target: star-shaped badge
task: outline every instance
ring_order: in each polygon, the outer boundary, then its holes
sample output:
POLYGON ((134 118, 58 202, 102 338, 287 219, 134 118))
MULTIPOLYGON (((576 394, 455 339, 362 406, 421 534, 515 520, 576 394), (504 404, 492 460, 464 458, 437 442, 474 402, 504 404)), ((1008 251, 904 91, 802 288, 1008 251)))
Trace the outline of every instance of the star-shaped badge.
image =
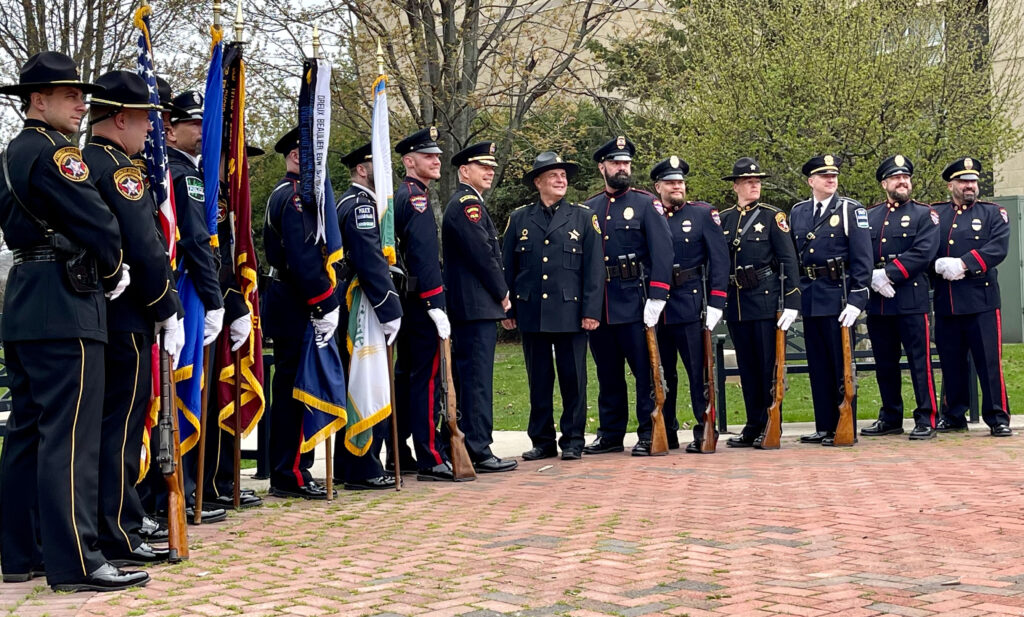
POLYGON ((755 232, 761 233, 764 229, 764 225, 762 223, 758 222, 753 226, 755 232))
POLYGON ((579 241, 580 233, 576 230, 574 229, 568 233, 571 240, 575 241, 579 241))

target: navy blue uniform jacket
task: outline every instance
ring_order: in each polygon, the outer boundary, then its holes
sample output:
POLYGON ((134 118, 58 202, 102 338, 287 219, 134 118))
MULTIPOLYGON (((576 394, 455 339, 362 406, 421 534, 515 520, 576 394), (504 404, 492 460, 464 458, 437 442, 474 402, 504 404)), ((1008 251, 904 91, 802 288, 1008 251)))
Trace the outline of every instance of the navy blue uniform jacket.
MULTIPOLYGON (((706 202, 687 202, 680 209, 665 214, 671 232, 674 252, 674 267, 683 270, 704 266, 708 285, 708 306, 724 310, 726 303, 728 279, 728 251, 717 210, 706 202)), ((702 278, 686 280, 677 286, 672 279, 668 302, 663 315, 663 322, 667 324, 685 323, 700 320, 702 312, 705 292, 702 278)))
POLYGON ((868 210, 874 268, 884 268, 896 294, 893 298, 886 298, 877 292, 871 291, 868 312, 875 315, 921 314, 929 312, 929 270, 936 254, 939 239, 938 214, 927 205, 911 200, 903 204, 879 203, 868 210))
POLYGON ((448 311, 454 321, 488 320, 499 320, 507 317, 501 303, 509 291, 503 273, 501 252, 496 229, 480 197, 472 187, 460 183, 446 206, 442 222, 443 273, 447 296, 452 301, 448 311))
MULTIPOLYGON (((354 183, 337 201, 338 219, 343 242, 344 255, 358 278, 360 287, 373 307, 379 321, 383 324, 403 316, 400 299, 390 275, 388 263, 382 252, 380 233, 374 196, 370 190, 354 183)), ((347 285, 338 287, 339 304, 346 304, 347 285)))
POLYGON ((962 259, 967 267, 965 278, 957 281, 947 281, 930 270, 934 283, 934 310, 937 315, 955 315, 980 313, 1000 308, 1000 294, 996 266, 1002 262, 1007 256, 1010 235, 1009 218, 1005 208, 990 202, 979 201, 970 206, 957 208, 951 201, 932 205, 940 217, 939 234, 940 244, 937 257, 957 257, 962 259))
POLYGON ((415 178, 407 176, 399 186, 394 195, 396 245, 399 263, 408 278, 408 297, 420 299, 424 311, 434 308, 445 308, 446 302, 441 272, 438 230, 425 185, 415 178))

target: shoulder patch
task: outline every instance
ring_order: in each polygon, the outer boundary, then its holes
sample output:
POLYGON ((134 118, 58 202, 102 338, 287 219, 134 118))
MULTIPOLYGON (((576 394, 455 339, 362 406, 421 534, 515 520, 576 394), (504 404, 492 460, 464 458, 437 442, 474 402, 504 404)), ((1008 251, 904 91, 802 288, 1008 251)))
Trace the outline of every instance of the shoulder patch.
POLYGON ((854 212, 856 219, 857 227, 866 229, 870 227, 869 226, 867 212, 863 207, 858 207, 854 212))
POLYGON ((459 199, 459 202, 462 203, 472 200, 478 200, 477 196, 473 194, 466 194, 459 199))
POLYGON ((201 202, 205 200, 204 185, 203 180, 196 176, 186 176, 185 181, 188 195, 190 198, 201 202))
POLYGON ((464 214, 471 222, 476 223, 480 221, 482 217, 482 211, 480 206, 476 204, 472 204, 464 207, 464 214))
POLYGON ((1007 210, 1003 207, 998 207, 998 208, 1000 215, 1005 223, 1009 224, 1009 218, 1007 210))
POLYGON ((217 220, 218 224, 226 221, 228 217, 228 205, 226 199, 218 199, 218 211, 217 220))
POLYGON ((775 218, 776 223, 780 230, 787 233, 790 231, 790 228, 787 221, 786 216, 784 212, 780 211, 776 213, 775 218))
POLYGON ((424 195, 414 195, 410 197, 410 204, 416 212, 421 213, 425 212, 427 208, 428 204, 428 198, 424 195))
POLYGON ((929 208, 930 217, 934 225, 939 225, 940 221, 940 217, 938 213, 933 209, 929 208))
POLYGON ((592 223, 593 227, 598 234, 600 235, 601 233, 601 229, 598 222, 598 218, 596 212, 592 217, 592 223))
POLYGON ((144 191, 144 183, 142 175, 136 166, 119 168, 113 173, 113 181, 118 192, 125 198, 132 201, 137 201, 142 198, 144 191))
POLYGON ((377 227, 376 209, 371 205, 359 205, 354 208, 354 213, 356 228, 360 230, 373 229, 377 227))
POLYGON ((660 215, 664 215, 664 207, 662 201, 658 198, 653 199, 653 204, 656 210, 660 215))
POLYGON ((302 203, 300 195, 296 194, 292 196, 292 204, 295 210, 301 213, 303 211, 302 207, 302 203))
POLYGON ((89 178, 89 169, 82 157, 80 150, 76 147, 70 146, 59 148, 53 155, 53 159, 56 164, 61 175, 74 182, 82 182, 89 178))
POLYGON ((711 207, 710 214, 712 219, 716 225, 721 226, 721 222, 719 213, 717 209, 711 207))

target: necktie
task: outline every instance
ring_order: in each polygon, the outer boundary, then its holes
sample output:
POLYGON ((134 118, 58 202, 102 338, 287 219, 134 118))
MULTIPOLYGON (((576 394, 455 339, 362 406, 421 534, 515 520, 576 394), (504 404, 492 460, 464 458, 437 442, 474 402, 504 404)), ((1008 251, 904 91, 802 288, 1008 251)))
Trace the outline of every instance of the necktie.
POLYGON ((823 217, 824 213, 824 207, 823 203, 819 202, 815 204, 815 224, 823 217))

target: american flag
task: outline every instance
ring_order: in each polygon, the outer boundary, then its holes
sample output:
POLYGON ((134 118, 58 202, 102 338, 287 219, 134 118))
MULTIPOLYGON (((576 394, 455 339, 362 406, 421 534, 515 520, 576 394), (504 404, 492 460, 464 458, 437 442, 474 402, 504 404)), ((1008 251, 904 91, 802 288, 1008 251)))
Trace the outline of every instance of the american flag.
MULTIPOLYGON (((176 214, 167 160, 162 114, 158 111, 149 111, 152 129, 147 138, 144 152, 146 161, 149 186, 157 204, 160 223, 167 243, 167 251, 173 268, 176 261, 176 214)), ((134 24, 140 31, 138 42, 137 73, 146 81, 149 90, 150 102, 159 105, 160 101, 156 80, 150 31, 150 7, 145 4, 135 14, 134 24)))

